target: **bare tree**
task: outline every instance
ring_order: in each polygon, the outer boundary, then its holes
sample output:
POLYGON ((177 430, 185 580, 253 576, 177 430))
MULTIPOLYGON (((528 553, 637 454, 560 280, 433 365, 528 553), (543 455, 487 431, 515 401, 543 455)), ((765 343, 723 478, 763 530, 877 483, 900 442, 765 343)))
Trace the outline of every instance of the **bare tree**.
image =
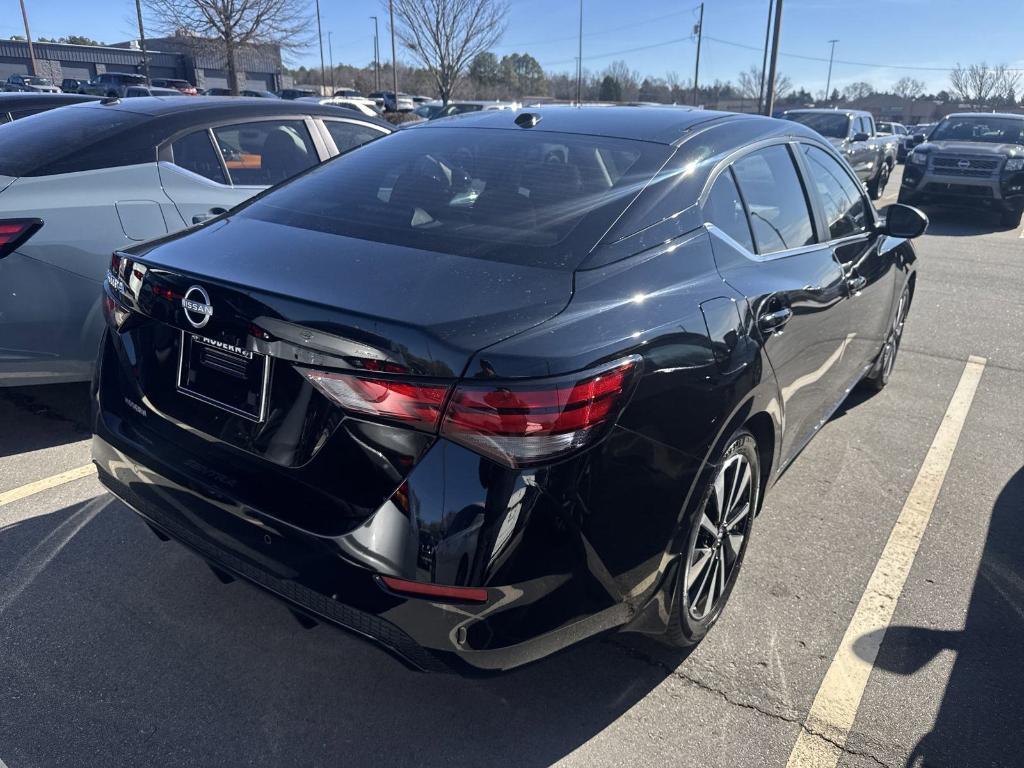
POLYGON ((853 101, 864 98, 875 93, 874 87, 869 83, 862 81, 858 81, 850 84, 843 89, 843 94, 847 101, 853 101))
POLYGON ((505 30, 508 7, 503 0, 394 0, 394 12, 398 22, 395 32, 400 40, 434 77, 442 103, 448 103, 460 78, 464 75, 469 64, 477 55, 486 51, 498 42, 505 30))
POLYGON ((953 93, 960 99, 980 106, 993 99, 1004 100, 1015 91, 1021 79, 1021 72, 1009 70, 1005 64, 990 67, 983 61, 979 64, 973 64, 965 68, 959 64, 950 72, 950 80, 953 93))
MULTIPOLYGON (((761 95, 761 87, 763 68, 752 64, 748 69, 740 73, 738 79, 738 89, 742 97, 748 99, 759 99, 761 95)), ((775 79, 774 92, 777 99, 783 98, 793 88, 790 78, 777 71, 775 79)))
POLYGON ((297 51, 309 46, 309 18, 308 7, 303 0, 143 0, 146 6, 166 34, 191 40, 196 50, 206 50, 212 37, 224 55, 229 89, 237 96, 240 89, 237 56, 239 49, 245 46, 276 45, 284 51, 297 51))
POLYGON ((922 81, 909 77, 902 77, 893 84, 892 89, 893 93, 901 98, 912 99, 920 97, 925 92, 925 85, 922 81))

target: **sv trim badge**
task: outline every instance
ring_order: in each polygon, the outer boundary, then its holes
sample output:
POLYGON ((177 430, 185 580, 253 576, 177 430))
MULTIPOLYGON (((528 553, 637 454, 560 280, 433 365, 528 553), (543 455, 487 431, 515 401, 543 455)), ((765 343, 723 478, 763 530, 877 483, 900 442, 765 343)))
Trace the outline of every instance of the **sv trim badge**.
POLYGON ((181 302, 186 320, 197 329, 205 326, 213 314, 213 310, 207 293, 201 286, 195 285, 187 289, 181 302))

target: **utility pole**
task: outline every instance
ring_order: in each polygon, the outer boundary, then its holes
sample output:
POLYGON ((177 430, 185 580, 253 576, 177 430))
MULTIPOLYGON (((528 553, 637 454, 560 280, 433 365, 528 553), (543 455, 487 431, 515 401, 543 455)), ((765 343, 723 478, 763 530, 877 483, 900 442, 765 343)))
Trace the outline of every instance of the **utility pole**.
POLYGON ((26 38, 29 52, 30 64, 31 69, 30 74, 34 75, 38 75, 36 60, 34 54, 33 44, 29 28, 29 24, 27 12, 25 4, 25 0, 20 0, 20 4, 24 23, 26 38))
POLYGON ((763 107, 765 92, 765 81, 767 69, 770 37, 772 25, 773 5, 773 0, 769 0, 768 13, 766 25, 765 41, 758 102, 758 111, 759 115, 763 111, 763 107))
POLYGON ((380 78, 380 66, 379 43, 379 39, 378 16, 372 16, 370 17, 374 22, 374 58, 375 80, 375 87, 376 91, 380 91, 381 87, 380 78))
POLYGON ((579 27, 578 46, 577 69, 577 77, 576 102, 577 106, 581 106, 582 100, 582 49, 583 27, 583 0, 579 1, 579 27))
POLYGON ((331 70, 331 94, 334 95, 336 87, 335 80, 335 70, 333 62, 333 57, 332 32, 328 31, 329 51, 329 62, 331 70))
POLYGON ((392 60, 393 86, 395 107, 397 111, 398 95, 398 88, 397 65, 393 7, 393 0, 388 0, 390 21, 391 44, 392 50, 392 60))
POLYGON ((150 72, 146 45, 141 4, 141 0, 136 0, 136 6, 140 39, 140 44, 143 60, 144 75, 148 84, 150 81, 150 72))
POLYGON ((773 36, 768 79, 766 86, 765 110, 764 114, 770 117, 774 111, 775 93, 775 83, 782 16, 783 8, 783 0, 776 0, 773 36))
POLYGON ((321 66, 321 82, 320 95, 323 95, 323 89, 326 85, 326 72, 322 39, 320 8, 319 0, 316 0, 315 4, 318 32, 318 41, 321 66))
POLYGON ((703 24, 704 3, 700 3, 700 14, 698 24, 696 25, 695 32, 697 36, 697 44, 695 70, 693 92, 693 104, 696 108, 698 104, 698 84, 703 24))
POLYGON ((836 43, 840 41, 836 39, 833 39, 828 41, 831 45, 826 89, 825 90, 825 101, 830 101, 830 92, 831 94, 830 86, 832 73, 834 53, 836 43))

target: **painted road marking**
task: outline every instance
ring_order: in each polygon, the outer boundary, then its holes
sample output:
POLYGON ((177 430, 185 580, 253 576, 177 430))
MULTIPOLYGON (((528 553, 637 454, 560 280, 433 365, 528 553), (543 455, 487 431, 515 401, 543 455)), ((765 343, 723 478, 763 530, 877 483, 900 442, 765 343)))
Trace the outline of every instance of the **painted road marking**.
POLYGON ((970 356, 912 488, 900 513, 832 662, 821 684, 789 758, 786 768, 836 768, 855 718, 878 651, 913 563, 949 466, 986 363, 986 358, 970 356), (858 641, 859 654, 854 652, 854 643, 858 641))
POLYGON ((5 492, 0 492, 0 507, 60 485, 89 476, 95 475, 96 471, 95 466, 90 463, 13 489, 5 492))

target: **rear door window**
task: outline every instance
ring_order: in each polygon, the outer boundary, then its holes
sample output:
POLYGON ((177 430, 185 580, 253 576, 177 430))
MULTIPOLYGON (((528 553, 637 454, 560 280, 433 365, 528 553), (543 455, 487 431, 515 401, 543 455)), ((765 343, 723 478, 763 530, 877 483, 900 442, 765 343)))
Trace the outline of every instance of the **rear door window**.
POLYGON ((805 194, 788 149, 779 145, 753 152, 737 160, 733 166, 737 181, 746 203, 758 253, 767 254, 807 246, 816 241, 805 194))
POLYGON ((207 129, 203 129, 192 133, 173 142, 172 147, 173 161, 175 165, 197 174, 217 183, 229 184, 207 129))
POLYGON ((386 134, 383 130, 361 123, 336 120, 327 120, 323 121, 340 154, 359 146, 386 134))
POLYGON ((319 156, 303 120, 275 120, 245 123, 214 128, 213 132, 232 184, 239 186, 270 186, 286 180, 318 164, 319 156))

